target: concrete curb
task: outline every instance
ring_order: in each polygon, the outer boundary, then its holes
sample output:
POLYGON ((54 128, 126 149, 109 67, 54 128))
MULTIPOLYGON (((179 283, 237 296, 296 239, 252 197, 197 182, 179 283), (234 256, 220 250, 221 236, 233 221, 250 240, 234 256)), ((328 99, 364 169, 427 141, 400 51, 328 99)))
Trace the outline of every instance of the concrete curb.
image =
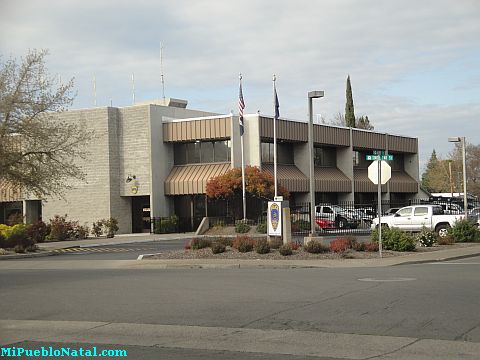
POLYGON ((429 263, 441 262, 449 260, 458 260, 463 259, 480 256, 480 249, 478 252, 474 253, 456 256, 446 257, 434 259, 426 260, 419 260, 409 261, 397 264, 391 265, 393 266, 408 265, 420 264, 429 263))
POLYGON ((52 256, 59 255, 57 252, 53 251, 44 251, 46 252, 36 253, 15 254, 6 255, 2 255, 0 256, 0 260, 19 259, 30 258, 34 258, 52 256))

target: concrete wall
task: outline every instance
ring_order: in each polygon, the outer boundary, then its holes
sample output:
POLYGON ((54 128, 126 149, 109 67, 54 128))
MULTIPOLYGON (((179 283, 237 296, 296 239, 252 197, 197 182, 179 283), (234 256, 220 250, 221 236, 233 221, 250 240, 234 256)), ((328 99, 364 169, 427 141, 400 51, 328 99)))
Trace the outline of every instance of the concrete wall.
MULTIPOLYGON (((82 167, 86 174, 86 181, 72 180, 70 184, 73 188, 66 191, 63 199, 59 198, 50 198, 43 202, 42 216, 43 220, 47 221, 57 215, 63 215, 68 214, 69 219, 79 221, 81 225, 86 224, 91 227, 91 223, 100 219, 110 217, 110 188, 111 184, 110 169, 110 158, 111 152, 110 148, 109 127, 115 125, 109 121, 109 108, 96 108, 94 109, 68 111, 58 115, 62 120, 76 123, 95 132, 94 137, 88 145, 89 154, 86 160, 77 159, 77 163, 82 167)), ((121 229, 124 229, 123 224, 120 223, 121 229)))
POLYGON ((259 116, 256 114, 252 115, 248 115, 244 117, 245 123, 244 147, 245 155, 245 164, 254 166, 261 167, 261 156, 260 137, 259 135, 260 131, 259 127, 260 123, 259 116))
MULTIPOLYGON (((231 161, 232 167, 241 167, 241 141, 239 121, 239 116, 231 116, 230 120, 231 122, 231 130, 232 128, 231 135, 231 161)), ((244 162, 246 166, 248 164, 246 160, 247 158, 244 151, 244 162)), ((245 151, 245 139, 246 133, 244 133, 244 149, 245 151)), ((244 127, 245 129, 245 124, 244 127)))
POLYGON ((340 147, 336 148, 336 162, 337 168, 351 180, 351 192, 347 193, 338 193, 338 201, 341 202, 350 201, 354 202, 354 185, 353 178, 354 180, 353 159, 353 151, 352 146, 348 147, 340 147))

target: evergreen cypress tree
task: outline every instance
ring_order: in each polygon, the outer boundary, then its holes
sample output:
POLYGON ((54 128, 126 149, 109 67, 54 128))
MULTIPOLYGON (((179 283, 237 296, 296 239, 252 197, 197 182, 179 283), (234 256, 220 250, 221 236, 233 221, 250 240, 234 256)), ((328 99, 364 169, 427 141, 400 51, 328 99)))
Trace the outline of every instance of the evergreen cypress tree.
POLYGON ((355 127, 355 119, 354 108, 352 92, 349 74, 347 78, 346 91, 346 96, 345 117, 345 122, 347 127, 355 127))
POLYGON ((433 183, 433 178, 439 175, 435 173, 435 171, 438 167, 439 161, 437 157, 435 149, 433 149, 431 156, 428 163, 427 164, 425 171, 422 176, 422 184, 427 190, 432 191, 436 191, 435 187, 433 183))

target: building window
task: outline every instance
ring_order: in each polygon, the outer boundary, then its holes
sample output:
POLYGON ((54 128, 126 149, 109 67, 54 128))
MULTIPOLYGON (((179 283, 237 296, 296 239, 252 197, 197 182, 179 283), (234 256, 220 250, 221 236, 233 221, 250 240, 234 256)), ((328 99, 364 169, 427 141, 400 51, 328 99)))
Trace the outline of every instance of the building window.
MULTIPOLYGON (((277 163, 282 164, 294 164, 293 151, 293 147, 291 143, 277 143, 277 163)), ((261 157, 262 163, 274 163, 274 143, 262 142, 261 145, 261 157)))
POLYGON ((325 147, 315 147, 314 150, 314 165, 318 167, 336 167, 336 150, 335 148, 325 147))
POLYGON ((174 164, 177 165, 220 162, 228 162, 231 158, 231 144, 229 140, 223 140, 221 141, 215 141, 179 143, 174 143, 174 164))

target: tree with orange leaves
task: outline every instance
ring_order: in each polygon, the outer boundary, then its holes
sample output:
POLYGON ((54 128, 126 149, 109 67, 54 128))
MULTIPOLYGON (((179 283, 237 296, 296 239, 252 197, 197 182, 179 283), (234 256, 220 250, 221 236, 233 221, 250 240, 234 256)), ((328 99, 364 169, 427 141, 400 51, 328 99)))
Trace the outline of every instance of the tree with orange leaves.
MULTIPOLYGON (((206 194, 209 198, 222 199, 231 199, 242 196, 242 183, 241 168, 234 168, 223 174, 211 179, 206 183, 206 194)), ((268 199, 273 199, 274 195, 274 179, 272 175, 266 172, 262 172, 258 167, 252 166, 246 166, 245 173, 246 194, 254 197, 268 199)), ((283 187, 278 185, 278 193, 288 200, 290 193, 283 187)))

